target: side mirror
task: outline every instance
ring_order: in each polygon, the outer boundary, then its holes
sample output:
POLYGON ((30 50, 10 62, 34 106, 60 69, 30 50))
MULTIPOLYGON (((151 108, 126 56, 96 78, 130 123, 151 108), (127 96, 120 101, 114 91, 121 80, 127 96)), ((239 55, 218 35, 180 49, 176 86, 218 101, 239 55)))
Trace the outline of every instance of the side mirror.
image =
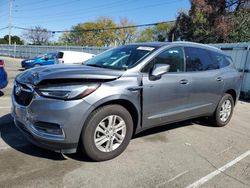
POLYGON ((158 77, 159 77, 164 74, 168 72, 170 68, 170 65, 166 64, 156 64, 151 74, 152 76, 157 78, 158 77))

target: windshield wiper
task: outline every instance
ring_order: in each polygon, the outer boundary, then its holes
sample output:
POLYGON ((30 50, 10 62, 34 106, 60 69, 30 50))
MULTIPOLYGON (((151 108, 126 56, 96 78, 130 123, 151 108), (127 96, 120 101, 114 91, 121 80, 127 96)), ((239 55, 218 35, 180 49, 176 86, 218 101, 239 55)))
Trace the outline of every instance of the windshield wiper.
POLYGON ((93 64, 86 64, 84 65, 90 66, 102 68, 105 68, 101 65, 93 64))
POLYGON ((103 65, 93 64, 83 64, 85 65, 95 67, 108 69, 117 70, 127 70, 127 68, 123 67, 116 67, 103 65))

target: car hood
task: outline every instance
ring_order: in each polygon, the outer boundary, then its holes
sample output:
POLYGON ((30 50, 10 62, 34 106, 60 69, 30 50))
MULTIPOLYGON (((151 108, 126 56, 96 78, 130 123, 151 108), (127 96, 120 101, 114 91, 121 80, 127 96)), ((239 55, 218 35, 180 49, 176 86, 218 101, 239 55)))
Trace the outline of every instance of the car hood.
POLYGON ((125 71, 117 70, 107 69, 82 65, 63 65, 59 64, 61 65, 53 65, 35 68, 25 71, 16 77, 17 82, 29 84, 34 85, 39 85, 42 81, 51 80, 98 80, 107 81, 116 79, 121 76, 124 72, 125 71))

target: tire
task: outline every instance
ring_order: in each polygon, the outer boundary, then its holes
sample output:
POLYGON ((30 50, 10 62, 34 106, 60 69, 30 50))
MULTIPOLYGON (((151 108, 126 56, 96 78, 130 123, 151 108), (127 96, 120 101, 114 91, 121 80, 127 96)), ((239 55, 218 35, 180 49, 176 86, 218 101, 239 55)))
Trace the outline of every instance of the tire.
MULTIPOLYGON (((224 94, 219 103, 212 117, 211 118, 213 125, 218 127, 222 127, 228 124, 232 116, 234 107, 234 101, 233 97, 229 94, 224 94), (222 114, 223 109, 223 105, 227 105, 225 103, 229 104, 229 101, 231 106, 230 110, 228 105, 227 111, 230 111, 230 114, 228 114, 224 116, 222 114)), ((224 112, 226 113, 225 110, 224 112)))
POLYGON ((119 155, 125 150, 129 143, 133 133, 133 121, 131 116, 129 112, 123 107, 119 105, 107 105, 100 108, 91 113, 84 126, 82 131, 79 145, 81 150, 91 159, 95 161, 103 161, 108 160, 114 158, 119 155), (110 125, 113 124, 113 129, 107 129, 108 125, 110 125), (112 148, 110 143, 114 146, 112 148), (114 122, 110 124, 109 122, 114 122))

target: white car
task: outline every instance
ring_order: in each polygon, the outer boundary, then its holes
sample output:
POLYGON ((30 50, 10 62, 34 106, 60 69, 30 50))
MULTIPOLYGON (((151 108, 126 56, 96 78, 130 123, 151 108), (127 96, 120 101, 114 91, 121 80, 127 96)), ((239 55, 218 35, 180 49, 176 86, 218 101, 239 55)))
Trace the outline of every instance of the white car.
POLYGON ((57 62, 60 64, 81 64, 89 59, 90 59, 96 55, 93 54, 84 52, 70 51, 60 51, 59 53, 58 51, 56 58, 57 58, 57 62))

